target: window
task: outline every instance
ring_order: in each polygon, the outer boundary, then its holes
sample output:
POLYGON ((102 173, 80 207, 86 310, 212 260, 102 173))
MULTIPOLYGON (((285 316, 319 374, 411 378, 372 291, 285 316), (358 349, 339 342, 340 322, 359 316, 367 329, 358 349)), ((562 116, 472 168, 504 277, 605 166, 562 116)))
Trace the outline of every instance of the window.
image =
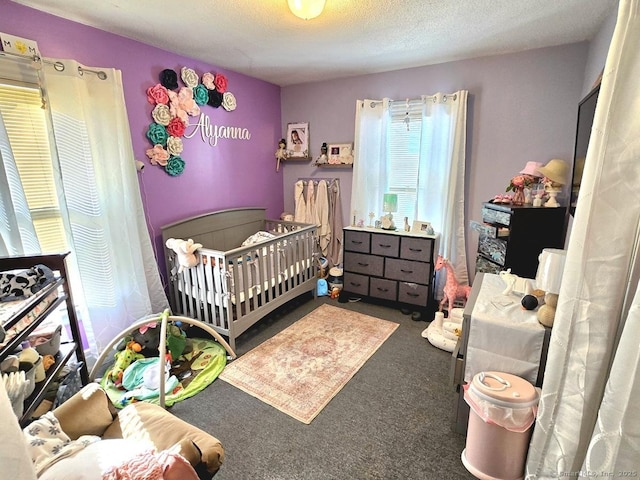
POLYGON ((418 189, 418 180, 422 126, 421 105, 410 106, 401 103, 392 105, 390 113, 390 124, 388 136, 388 160, 387 164, 388 192, 398 194, 398 211, 393 216, 397 227, 401 224, 399 220, 405 217, 412 219, 416 218, 416 212, 418 189))
POLYGON ((52 161, 46 112, 42 107, 43 101, 40 89, 35 85, 20 85, 6 82, 0 83, 0 110, 5 126, 10 148, 13 155, 42 252, 58 252, 68 250, 65 232, 56 191, 56 185, 52 161))

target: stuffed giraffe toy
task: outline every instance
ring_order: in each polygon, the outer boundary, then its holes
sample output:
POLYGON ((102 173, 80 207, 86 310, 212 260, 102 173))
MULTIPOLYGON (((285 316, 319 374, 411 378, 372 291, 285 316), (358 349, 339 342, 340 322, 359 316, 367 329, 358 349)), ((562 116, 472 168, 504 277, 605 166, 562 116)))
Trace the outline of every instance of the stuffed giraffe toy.
POLYGON ((471 287, 467 285, 462 285, 458 283, 452 266, 447 259, 443 258, 442 255, 438 255, 435 267, 435 271, 438 271, 444 267, 446 270, 446 283, 443 291, 444 295, 439 305, 439 311, 443 310, 444 305, 448 302, 448 307, 447 311, 451 312, 454 307, 455 300, 464 298, 465 304, 468 299, 471 289, 471 287))

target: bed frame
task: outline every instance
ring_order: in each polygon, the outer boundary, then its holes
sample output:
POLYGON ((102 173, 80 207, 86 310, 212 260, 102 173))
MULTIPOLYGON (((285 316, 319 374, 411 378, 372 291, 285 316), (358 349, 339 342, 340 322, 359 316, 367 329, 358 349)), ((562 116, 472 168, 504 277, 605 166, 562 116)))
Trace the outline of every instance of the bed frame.
POLYGON ((200 320, 228 338, 230 347, 235 351, 235 340, 246 330, 276 308, 305 292, 315 292, 318 255, 315 225, 265 219, 265 208, 239 208, 213 212, 179 221, 162 227, 162 233, 167 273, 170 305, 174 315, 182 315, 200 320), (189 239, 204 246, 197 251, 200 260, 198 265, 178 272, 179 266, 175 252, 165 246, 168 238, 189 239), (241 247, 242 242, 259 231, 276 232, 276 238, 256 244, 241 247))

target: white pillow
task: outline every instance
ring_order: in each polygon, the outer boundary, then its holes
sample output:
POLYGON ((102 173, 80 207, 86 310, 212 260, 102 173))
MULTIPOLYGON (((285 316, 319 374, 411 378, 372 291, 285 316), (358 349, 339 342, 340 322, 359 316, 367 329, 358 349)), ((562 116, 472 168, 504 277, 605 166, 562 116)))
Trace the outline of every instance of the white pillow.
POLYGON ((91 444, 69 457, 64 458, 52 465, 39 476, 37 480, 102 480, 103 475, 111 468, 119 466, 141 453, 153 449, 153 445, 149 443, 124 439, 106 439, 91 444))

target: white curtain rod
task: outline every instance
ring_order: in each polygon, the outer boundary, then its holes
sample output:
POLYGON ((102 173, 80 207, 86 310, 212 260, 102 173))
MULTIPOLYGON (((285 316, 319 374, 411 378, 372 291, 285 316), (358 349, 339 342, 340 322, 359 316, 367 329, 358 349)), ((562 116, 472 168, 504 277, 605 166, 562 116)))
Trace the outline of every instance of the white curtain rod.
MULTIPOLYGON (((407 106, 411 104, 420 104, 429 99, 431 99, 435 102, 437 98, 437 95, 429 95, 429 96, 414 98, 410 99, 408 98, 404 100, 394 100, 390 99, 389 102, 391 104, 401 104, 403 101, 407 106)), ((457 98, 457 94, 456 93, 452 94, 446 94, 442 95, 445 102, 448 97, 453 97, 454 102, 457 98)), ((370 107, 372 108, 377 105, 383 103, 383 100, 375 100, 370 102, 370 107)))
MULTIPOLYGON (((52 65, 55 70, 60 72, 64 71, 66 67, 61 61, 57 61, 53 62, 45 59, 37 55, 30 56, 26 56, 19 54, 11 52, 7 52, 1 51, 0 56, 12 56, 16 58, 25 60, 25 61, 29 60, 34 63, 43 63, 48 65, 52 65)), ((78 68, 78 73, 82 75, 86 72, 96 74, 99 79, 104 80, 107 78, 107 74, 103 71, 99 70, 95 70, 84 68, 79 65, 78 68)))

